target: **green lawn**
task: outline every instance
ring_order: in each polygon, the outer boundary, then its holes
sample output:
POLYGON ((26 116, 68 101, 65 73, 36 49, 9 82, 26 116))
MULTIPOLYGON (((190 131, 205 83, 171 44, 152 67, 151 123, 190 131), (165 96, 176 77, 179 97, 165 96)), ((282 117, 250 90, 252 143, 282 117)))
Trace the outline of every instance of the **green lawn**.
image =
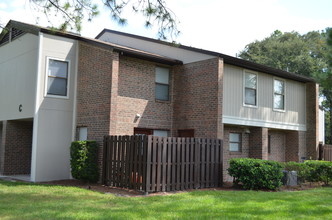
POLYGON ((111 194, 104 194, 74 187, 68 187, 41 185, 22 183, 15 183, 4 181, 0 181, 0 219, 254 219, 332 219, 332 188, 326 187, 304 191, 282 192, 238 191, 196 191, 188 193, 181 193, 164 196, 136 197, 118 197, 111 194))

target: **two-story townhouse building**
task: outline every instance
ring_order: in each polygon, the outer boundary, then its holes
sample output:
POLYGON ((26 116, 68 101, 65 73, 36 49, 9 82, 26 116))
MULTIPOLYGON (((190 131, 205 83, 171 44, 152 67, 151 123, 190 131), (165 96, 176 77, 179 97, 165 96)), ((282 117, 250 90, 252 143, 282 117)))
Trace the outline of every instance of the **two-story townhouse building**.
POLYGON ((227 175, 228 160, 233 157, 250 157, 283 161, 300 161, 307 158, 317 158, 318 132, 318 87, 313 79, 264 66, 233 57, 218 53, 180 45, 175 45, 152 39, 104 29, 94 40, 69 33, 60 32, 19 22, 10 21, 0 39, 0 175, 27 175, 30 181, 43 181, 70 178, 69 151, 70 142, 79 139, 95 139, 102 147, 103 135, 122 135, 145 134, 163 136, 218 138, 224 140, 224 180, 229 180, 227 175))

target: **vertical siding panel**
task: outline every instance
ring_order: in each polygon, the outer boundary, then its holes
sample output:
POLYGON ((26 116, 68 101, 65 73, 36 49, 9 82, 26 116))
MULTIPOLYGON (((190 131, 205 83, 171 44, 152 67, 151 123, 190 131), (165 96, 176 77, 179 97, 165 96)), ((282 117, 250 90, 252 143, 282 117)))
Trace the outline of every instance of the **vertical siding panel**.
POLYGON ((281 112, 273 111, 273 84, 274 76, 267 74, 258 72, 258 108, 243 107, 243 75, 244 69, 226 64, 224 68, 224 89, 223 93, 224 103, 228 104, 223 106, 223 116, 225 116, 266 121, 273 121, 282 123, 301 124, 301 125, 305 124, 305 84, 300 82, 284 79, 286 84, 286 99, 285 104, 286 108, 286 112, 281 112))

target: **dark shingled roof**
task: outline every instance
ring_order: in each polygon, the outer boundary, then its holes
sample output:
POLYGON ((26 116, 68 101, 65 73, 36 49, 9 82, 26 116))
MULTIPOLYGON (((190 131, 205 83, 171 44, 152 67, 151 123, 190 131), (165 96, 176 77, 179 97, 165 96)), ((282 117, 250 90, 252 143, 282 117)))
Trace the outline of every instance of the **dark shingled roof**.
MULTIPOLYGON (((143 59, 169 65, 177 65, 182 64, 182 61, 163 56, 156 54, 140 50, 115 44, 102 41, 95 39, 80 36, 80 35, 72 33, 59 31, 34 25, 28 24, 21 22, 10 20, 5 28, 7 30, 11 28, 15 28, 31 34, 38 35, 39 32, 48 34, 67 38, 77 40, 88 43, 94 45, 114 50, 114 51, 118 52, 122 55, 143 59)), ((3 31, 0 35, 0 40, 6 36, 6 31, 3 31)))
MULTIPOLYGON (((303 82, 316 82, 313 78, 277 69, 267 66, 238 58, 227 55, 220 53, 206 50, 187 46, 181 45, 173 45, 179 48, 208 55, 219 57, 223 59, 224 63, 244 68, 273 75, 275 76, 293 80, 303 82)), ((116 31, 107 29, 105 29, 95 37, 98 38, 102 35, 107 32, 129 37, 152 42, 172 46, 172 44, 172 43, 145 37, 126 33, 116 31)))

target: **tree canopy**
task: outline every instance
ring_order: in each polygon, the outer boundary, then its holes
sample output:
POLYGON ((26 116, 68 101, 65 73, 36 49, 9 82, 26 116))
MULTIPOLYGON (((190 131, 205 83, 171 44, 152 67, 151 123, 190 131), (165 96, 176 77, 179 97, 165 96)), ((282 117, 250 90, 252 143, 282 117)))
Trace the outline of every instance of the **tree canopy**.
MULTIPOLYGON (((131 8, 133 13, 141 14, 145 17, 145 22, 144 26, 149 27, 157 24, 159 38, 166 40, 167 39, 176 37, 179 33, 177 27, 178 21, 176 15, 166 6, 166 2, 163 0, 99 0, 102 5, 109 9, 110 17, 120 25, 124 25, 128 22, 124 13, 124 8, 131 8)), ((94 3, 94 0, 28 0, 34 10, 44 13, 47 18, 49 18, 49 23, 53 24, 51 17, 55 16, 61 19, 62 22, 60 27, 54 27, 62 30, 67 30, 69 29, 80 32, 82 28, 82 20, 92 21, 99 13, 98 5, 94 3)))
POLYGON ((328 66, 327 58, 326 32, 313 31, 303 35, 296 32, 281 33, 283 32, 276 30, 268 37, 260 41, 256 41, 247 45, 244 50, 240 52, 239 57, 248 60, 283 70, 307 76, 315 76, 316 73, 325 72, 328 66))

